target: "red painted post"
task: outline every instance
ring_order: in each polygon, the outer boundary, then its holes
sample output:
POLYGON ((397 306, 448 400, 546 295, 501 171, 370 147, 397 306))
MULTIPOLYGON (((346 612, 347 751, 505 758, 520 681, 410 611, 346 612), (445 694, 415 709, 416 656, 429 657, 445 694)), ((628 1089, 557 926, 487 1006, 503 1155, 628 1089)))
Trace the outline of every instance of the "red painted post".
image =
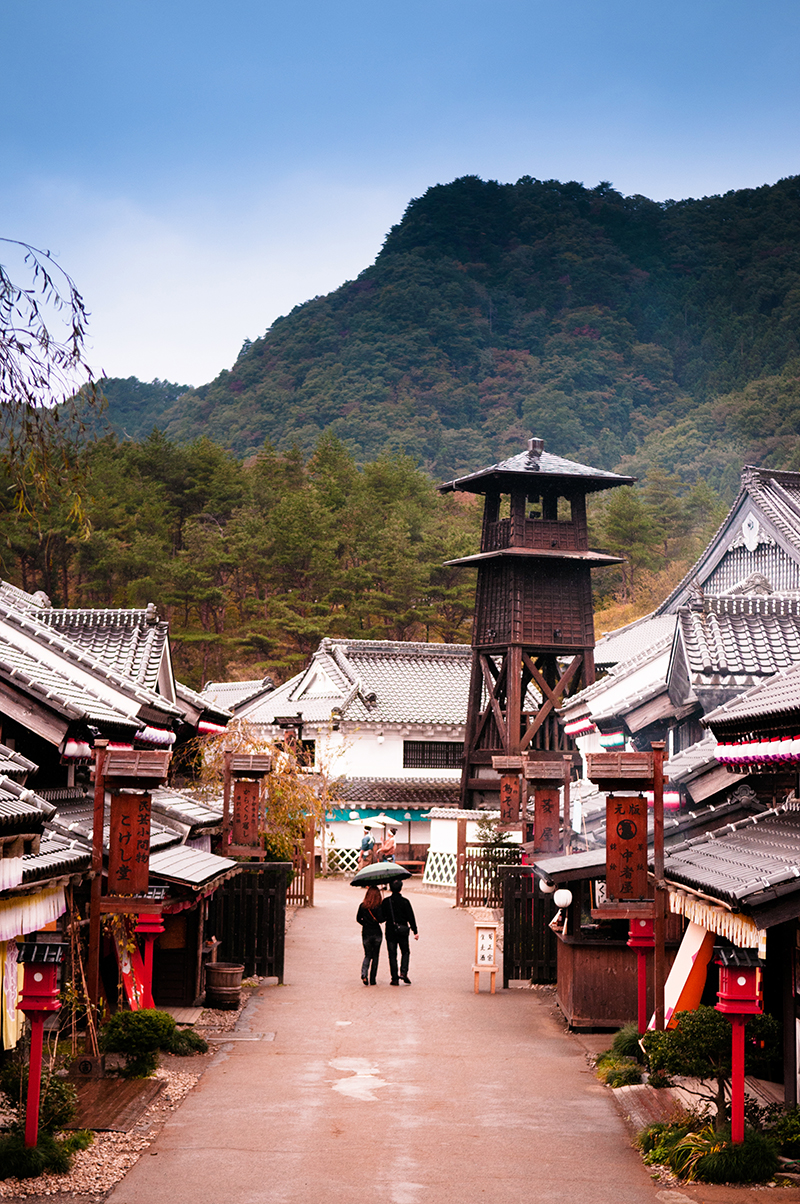
POLYGON ((24 1144, 28 1147, 36 1146, 38 1139, 38 1131, 42 1062, 44 1013, 34 1013, 31 1017, 31 1038, 26 1117, 24 1144))
POLYGON ((161 915, 149 913, 139 913, 136 934, 142 937, 144 946, 143 954, 144 976, 144 1008, 155 1008, 152 991, 154 954, 153 949, 155 941, 165 930, 161 915))
POLYGON ((654 921, 650 919, 635 918, 629 920, 629 933, 628 946, 637 951, 637 1025, 638 1031, 641 1035, 647 1030, 648 1020, 647 997, 647 951, 653 948, 654 921))
POLYGON ((732 1028, 732 1062, 731 1085, 731 1143, 740 1143, 744 1141, 745 1066, 745 1050, 744 1039, 746 1019, 744 1015, 734 1015, 730 1017, 732 1028))

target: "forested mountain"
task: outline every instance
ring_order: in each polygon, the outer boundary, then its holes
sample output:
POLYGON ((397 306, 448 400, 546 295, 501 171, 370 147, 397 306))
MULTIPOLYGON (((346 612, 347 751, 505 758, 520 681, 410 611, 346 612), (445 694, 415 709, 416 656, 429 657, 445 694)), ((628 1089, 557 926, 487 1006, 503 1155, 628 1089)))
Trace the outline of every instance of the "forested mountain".
POLYGON ((338 436, 361 464, 391 450, 404 450, 436 478, 469 470, 516 449, 534 431, 553 451, 603 467, 676 473, 690 486, 702 479, 729 496, 744 460, 794 467, 800 406, 800 178, 704 199, 657 203, 640 196, 623 197, 606 183, 594 188, 524 177, 512 186, 466 176, 412 201, 372 266, 334 292, 300 306, 243 349, 235 365, 207 386, 186 392, 166 383, 108 382, 109 418, 116 431, 143 439, 155 424, 180 443, 204 434, 241 456, 253 455, 268 438, 279 451, 295 446, 308 456, 324 429, 338 436))

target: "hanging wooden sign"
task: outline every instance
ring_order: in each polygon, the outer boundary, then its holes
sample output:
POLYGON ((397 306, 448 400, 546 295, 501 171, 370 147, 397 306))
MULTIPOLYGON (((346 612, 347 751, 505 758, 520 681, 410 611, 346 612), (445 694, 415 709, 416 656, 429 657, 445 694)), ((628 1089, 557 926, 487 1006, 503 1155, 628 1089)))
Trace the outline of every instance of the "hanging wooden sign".
POLYGON ((151 799, 150 794, 111 794, 108 869, 108 893, 112 895, 143 895, 147 893, 149 881, 151 799))
POLYGON ((520 820, 521 794, 521 780, 519 776, 514 774, 506 774, 501 776, 500 783, 500 818, 502 823, 511 824, 518 824, 520 820))
POLYGON ((606 894, 610 900, 643 900, 649 898, 647 870, 647 803, 642 797, 609 795, 607 799, 606 832, 606 894))
POLYGON ((260 842, 259 828, 260 808, 260 782, 242 779, 234 782, 233 802, 232 844, 240 846, 257 847, 260 842))
POLYGON ((560 820, 559 791, 553 787, 536 785, 534 792, 534 853, 553 853, 560 851, 560 820))

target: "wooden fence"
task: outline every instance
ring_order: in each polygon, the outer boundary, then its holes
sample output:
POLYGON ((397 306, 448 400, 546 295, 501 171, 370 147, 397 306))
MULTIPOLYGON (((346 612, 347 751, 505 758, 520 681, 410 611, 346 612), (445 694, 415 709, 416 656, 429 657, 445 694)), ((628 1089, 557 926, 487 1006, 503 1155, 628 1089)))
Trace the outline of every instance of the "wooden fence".
POLYGON ((503 949, 503 974, 504 988, 513 980, 525 980, 537 983, 552 983, 556 981, 558 938, 548 926, 556 911, 551 895, 543 895, 537 888, 532 866, 501 866, 500 875, 502 883, 504 926, 503 949))
POLYGON ((503 889, 500 871, 503 866, 520 864, 521 851, 518 845, 498 846, 489 846, 485 844, 462 842, 459 847, 456 870, 456 905, 463 907, 481 906, 486 907, 503 907, 503 889))
POLYGON ((244 964, 244 975, 274 976, 283 982, 284 966, 285 918, 288 881, 292 868, 289 862, 254 862, 248 864, 236 875, 227 880, 215 893, 210 901, 207 931, 214 933, 220 941, 219 961, 244 964))

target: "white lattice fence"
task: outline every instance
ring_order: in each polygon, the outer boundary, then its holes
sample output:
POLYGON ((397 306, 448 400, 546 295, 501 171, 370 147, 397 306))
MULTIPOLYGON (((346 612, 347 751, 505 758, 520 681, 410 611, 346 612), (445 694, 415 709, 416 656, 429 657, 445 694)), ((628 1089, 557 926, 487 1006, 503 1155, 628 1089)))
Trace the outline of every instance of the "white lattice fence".
POLYGON ((455 852, 440 852, 429 850, 423 878, 423 885, 427 885, 455 889, 456 881, 456 874, 457 856, 455 852))
POLYGON ((343 848, 337 848, 328 850, 328 870, 332 873, 354 874, 358 868, 359 849, 343 848))

